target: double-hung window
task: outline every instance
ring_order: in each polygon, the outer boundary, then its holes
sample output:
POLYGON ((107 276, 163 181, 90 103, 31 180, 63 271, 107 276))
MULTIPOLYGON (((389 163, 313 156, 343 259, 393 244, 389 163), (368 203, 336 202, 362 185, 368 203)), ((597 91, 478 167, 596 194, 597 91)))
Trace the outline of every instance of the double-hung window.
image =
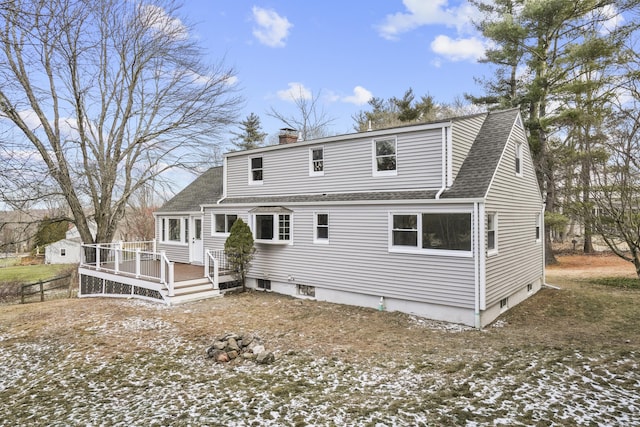
POLYGON ((329 243, 329 215, 326 213, 316 213, 314 223, 314 243, 329 243))
POLYGON ((215 234, 226 234, 230 233, 231 228, 233 224, 237 218, 237 214, 219 214, 212 214, 213 220, 213 225, 212 229, 215 234))
POLYGON ((472 216, 471 212, 418 212, 414 213, 391 213, 390 218, 390 251, 397 252, 417 252, 430 253, 436 255, 471 256, 472 240, 472 216))
POLYGON ((497 232, 498 228, 497 215, 496 213, 487 213, 487 249, 489 254, 497 253, 498 248, 497 243, 497 232))
POLYGON ((392 175, 397 175, 397 141, 395 137, 379 139, 373 140, 373 176, 392 175))
POLYGON ((515 174, 518 176, 522 176, 522 158, 523 148, 522 143, 516 143, 515 148, 515 174))
POLYGON ((542 234, 541 230, 542 226, 541 221, 542 216, 540 213, 536 214, 535 227, 535 236, 536 242, 541 242, 542 238, 542 234))
POLYGON ((309 151, 309 176, 324 176, 324 147, 312 147, 309 151))
POLYGON ((260 243, 289 244, 292 242, 292 216, 290 211, 280 208, 272 211, 264 210, 264 208, 258 208, 254 215, 254 236, 256 241, 260 243))
POLYGON ((172 218, 162 218, 161 223, 161 233, 160 237, 162 242, 177 243, 187 243, 189 238, 189 219, 184 217, 174 217, 172 218))
POLYGON ((249 184, 263 184, 263 157, 250 157, 249 160, 249 184))

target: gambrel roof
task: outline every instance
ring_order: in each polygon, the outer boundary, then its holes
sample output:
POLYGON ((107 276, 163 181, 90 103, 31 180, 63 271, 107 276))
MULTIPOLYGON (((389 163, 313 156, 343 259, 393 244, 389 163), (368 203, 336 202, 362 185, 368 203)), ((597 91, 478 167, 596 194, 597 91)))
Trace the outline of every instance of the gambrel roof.
POLYGON ((200 206, 204 204, 214 204, 222 197, 223 189, 223 168, 221 166, 210 168, 156 211, 158 213, 187 212, 196 212, 200 211, 200 206))

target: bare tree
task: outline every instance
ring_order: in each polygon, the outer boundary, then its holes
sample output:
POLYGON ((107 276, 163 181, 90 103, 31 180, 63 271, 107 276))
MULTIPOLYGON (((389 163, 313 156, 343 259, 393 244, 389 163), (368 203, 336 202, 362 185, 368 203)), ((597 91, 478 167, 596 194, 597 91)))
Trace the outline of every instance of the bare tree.
POLYGON ((215 137, 235 119, 239 98, 235 92, 233 71, 219 63, 213 66, 202 63, 202 50, 189 35, 189 29, 178 16, 178 9, 171 1, 71 0, 15 0, 0 4, 0 128, 5 130, 0 155, 6 167, 0 175, 3 202, 13 206, 53 197, 63 197, 71 213, 69 220, 75 224, 84 242, 94 241, 87 220, 92 217, 97 225, 96 242, 111 241, 131 195, 172 168, 194 168, 207 162, 216 151, 215 137))
POLYGON ((329 136, 330 130, 330 126, 336 119, 329 116, 319 103, 320 97, 320 93, 307 95, 300 88, 300 93, 292 98, 298 113, 288 116, 275 110, 273 107, 267 113, 268 116, 278 119, 287 127, 296 130, 300 132, 303 140, 309 140, 329 136))

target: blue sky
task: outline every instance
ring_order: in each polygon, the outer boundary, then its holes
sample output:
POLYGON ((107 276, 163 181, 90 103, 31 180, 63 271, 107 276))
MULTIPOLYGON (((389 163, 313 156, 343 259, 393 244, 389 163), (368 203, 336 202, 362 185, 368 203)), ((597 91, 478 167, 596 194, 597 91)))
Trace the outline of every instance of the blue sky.
POLYGON ((290 1, 278 0, 186 0, 182 12, 186 21, 194 25, 192 33, 207 50, 212 62, 224 57, 225 63, 236 70, 240 92, 246 101, 240 115, 241 120, 253 111, 260 117, 264 132, 275 135, 282 124, 265 113, 271 108, 288 115, 295 113, 290 93, 319 96, 326 114, 336 119, 332 126, 332 134, 353 132, 352 115, 368 107, 366 103, 371 96, 385 98, 402 95, 411 86, 417 97, 429 93, 438 102, 449 102, 466 92, 481 93, 473 78, 489 73, 489 66, 476 62, 483 54, 483 41, 472 25, 473 9, 464 1, 430 0, 356 0, 290 1))

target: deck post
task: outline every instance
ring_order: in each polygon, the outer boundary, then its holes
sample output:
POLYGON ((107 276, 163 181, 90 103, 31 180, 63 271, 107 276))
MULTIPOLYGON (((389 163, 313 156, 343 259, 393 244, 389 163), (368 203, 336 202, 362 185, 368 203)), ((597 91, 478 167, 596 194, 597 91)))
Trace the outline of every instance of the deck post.
POLYGON ((161 251, 160 264, 160 279, 161 283, 166 284, 166 278, 165 263, 166 255, 165 251, 161 251))
POLYGON ((136 248, 135 257, 135 274, 136 278, 140 278, 141 263, 140 248, 136 248))
POLYGON ((169 275, 167 284, 168 292, 169 296, 174 296, 174 262, 170 262, 169 265, 169 275))
POLYGON ((119 274, 119 265, 120 261, 121 247, 123 246, 119 246, 114 248, 114 270, 115 274, 119 274))
POLYGON ((209 265, 209 253, 208 249, 205 248, 204 265, 204 276, 202 277, 208 277, 209 265))
POLYGON ((214 269, 213 286, 214 290, 219 290, 219 262, 216 256, 213 259, 214 265, 214 269))
POLYGON ((100 247, 100 243, 97 243, 96 246, 96 270, 100 270, 100 265, 101 263, 100 258, 101 252, 100 247))

